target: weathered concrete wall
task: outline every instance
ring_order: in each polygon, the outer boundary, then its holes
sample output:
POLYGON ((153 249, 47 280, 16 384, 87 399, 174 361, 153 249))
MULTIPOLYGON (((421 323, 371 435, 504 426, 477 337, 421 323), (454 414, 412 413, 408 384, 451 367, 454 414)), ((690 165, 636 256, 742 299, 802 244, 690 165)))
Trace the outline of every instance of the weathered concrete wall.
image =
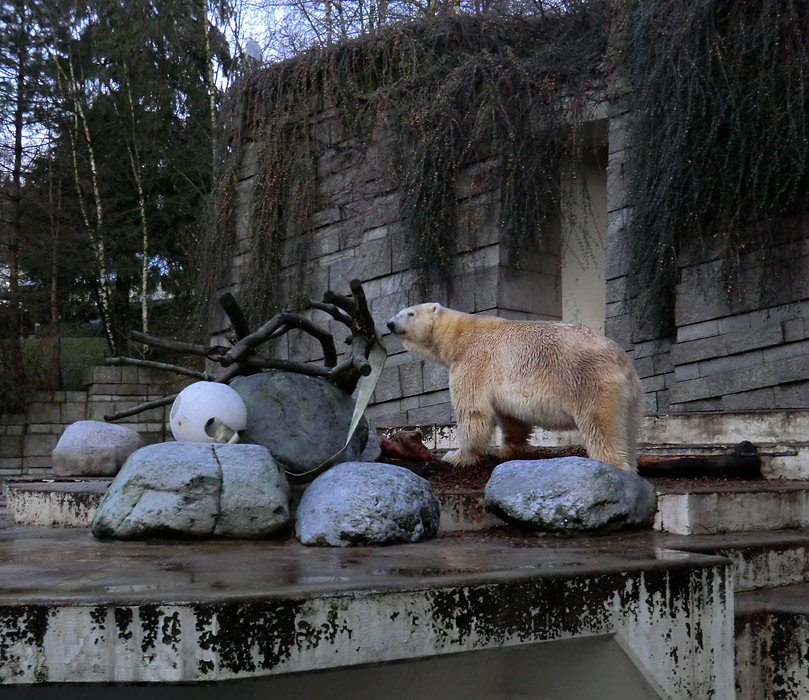
POLYGON ((737 617, 736 630, 737 700, 765 700, 780 698, 791 698, 800 699, 809 697, 809 678, 806 661, 809 656, 809 618, 802 598, 782 609, 777 609, 747 612, 737 617))
MULTIPOLYGON (((300 291, 317 300, 329 289, 346 295, 351 278, 361 279, 375 323, 385 334, 389 357, 367 414, 376 425, 407 425, 449 422, 454 419, 450 402, 447 370, 404 351, 400 342, 386 334, 385 322, 401 307, 435 300, 461 311, 522 319, 580 320, 602 330, 604 318, 604 268, 605 188, 604 172, 606 127, 602 103, 594 103, 585 135, 594 156, 577 170, 566 168, 562 174, 572 181, 565 199, 573 204, 569 216, 564 213, 543 232, 541 248, 522 252, 519 263, 511 256, 500 224, 499 162, 493 157, 471 165, 460 173, 456 188, 460 232, 445 285, 438 284, 424 296, 417 289, 415 243, 399 211, 399 195, 386 172, 385 143, 389 135, 378 133, 366 148, 343 134, 333 114, 321 114, 312 119, 312 132, 321 147, 317 160, 319 206, 306 233, 284 240, 280 284, 281 305, 294 309, 291 292, 300 291)), ((256 144, 248 144, 239 177, 236 201, 236 246, 218 292, 230 291, 246 305, 240 294, 252 251, 249 244, 253 200, 259 165, 256 144)), ((295 331, 274 344, 275 356, 309 362, 322 361, 320 345, 295 331)), ((220 342, 229 325, 225 315, 214 309, 210 328, 215 342, 220 342)), ((309 312, 308 316, 331 331, 339 341, 347 331, 321 312, 309 312)))
POLYGON ((144 593, 137 585, 112 588, 88 603, 79 596, 64 604, 52 599, 44 604, 29 597, 24 605, 0 605, 0 640, 6 653, 0 676, 1 684, 80 683, 170 683, 223 681, 435 657, 465 652, 518 647, 537 642, 615 635, 628 654, 668 698, 733 698, 733 593, 727 559, 677 554, 670 560, 635 562, 613 573, 590 572, 587 567, 553 573, 524 569, 472 574, 406 587, 342 590, 297 588, 292 595, 253 591, 249 597, 204 597, 195 603, 172 602, 159 587, 144 593))
MULTIPOLYGON (((104 415, 170 394, 188 382, 144 368, 95 366, 88 371, 85 380, 86 389, 82 391, 38 392, 28 403, 24 414, 0 414, 0 480, 25 475, 52 475, 51 453, 65 428, 78 420, 104 420, 104 415)), ((149 410, 117 421, 141 434, 147 443, 163 441, 166 436, 169 406, 149 410)))
MULTIPOLYGON (((323 146, 317 160, 320 205, 313 218, 312 229, 295 239, 285 238, 281 277, 281 303, 290 305, 290 290, 304 290, 311 298, 320 299, 327 289, 348 294, 350 279, 361 279, 375 323, 383 331, 388 318, 404 306, 433 300, 463 311, 517 318, 561 319, 560 262, 561 241, 558 222, 544 238, 543 248, 525 253, 519 267, 510 257, 498 224, 499 200, 495 158, 473 164, 460 174, 456 191, 461 233, 448 275, 449 285, 432 290, 431 298, 424 298, 417 292, 414 244, 399 211, 399 195, 387 179, 379 152, 384 146, 384 133, 364 151, 357 149, 356 141, 342 136, 335 120, 323 114, 314 126, 323 146), (301 248, 305 252, 303 265, 297 264, 301 248)), ((405 352, 399 341, 386 335, 389 358, 367 414, 376 424, 410 424, 443 423, 452 420, 447 371, 405 352)), ((248 259, 252 200, 258 167, 255 145, 249 145, 241 173, 237 199, 236 250, 219 292, 232 291, 238 299, 248 259)), ((318 342, 293 332, 274 345, 277 357, 309 362, 323 359, 318 342)), ((332 331, 339 342, 347 330, 321 312, 308 312, 309 316, 332 331)), ((212 334, 218 343, 229 324, 225 316, 216 311, 211 323, 212 334)))

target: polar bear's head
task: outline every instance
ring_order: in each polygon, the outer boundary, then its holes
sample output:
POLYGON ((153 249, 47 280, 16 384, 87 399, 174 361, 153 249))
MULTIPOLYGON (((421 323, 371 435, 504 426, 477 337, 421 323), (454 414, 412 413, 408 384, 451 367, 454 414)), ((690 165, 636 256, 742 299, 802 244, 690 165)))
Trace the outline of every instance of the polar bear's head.
POLYGON ((443 307, 437 303, 426 303, 405 308, 400 311, 387 322, 388 329, 402 340, 406 347, 412 347, 420 349, 430 344, 433 334, 433 327, 436 319, 443 307))

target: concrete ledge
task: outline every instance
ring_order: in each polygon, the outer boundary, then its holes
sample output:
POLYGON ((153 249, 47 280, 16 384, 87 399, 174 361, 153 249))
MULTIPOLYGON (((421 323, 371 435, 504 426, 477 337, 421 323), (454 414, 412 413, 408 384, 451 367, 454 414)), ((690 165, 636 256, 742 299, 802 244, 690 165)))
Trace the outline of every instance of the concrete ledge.
POLYGON ((0 531, 0 559, 24 548, 27 556, 15 564, 14 584, 0 588, 0 646, 5 650, 0 680, 3 684, 207 682, 340 668, 603 635, 617 636, 649 675, 670 697, 733 697, 732 592, 727 559, 698 555, 655 553, 646 549, 628 551, 620 541, 604 548, 556 548, 541 540, 441 539, 429 543, 382 548, 310 549, 293 543, 110 543, 94 541, 84 530, 12 530, 0 531))
POLYGON ((658 531, 676 534, 693 535, 791 529, 803 528, 809 521, 809 482, 770 482, 729 482, 719 487, 713 486, 686 485, 677 490, 669 489, 658 492, 658 510, 653 527, 658 531))
POLYGON ((19 479, 6 479, 4 490, 9 510, 16 524, 24 526, 37 526, 55 528, 85 528, 89 526, 101 501, 113 478, 88 478, 77 479, 49 479, 43 480, 19 479))

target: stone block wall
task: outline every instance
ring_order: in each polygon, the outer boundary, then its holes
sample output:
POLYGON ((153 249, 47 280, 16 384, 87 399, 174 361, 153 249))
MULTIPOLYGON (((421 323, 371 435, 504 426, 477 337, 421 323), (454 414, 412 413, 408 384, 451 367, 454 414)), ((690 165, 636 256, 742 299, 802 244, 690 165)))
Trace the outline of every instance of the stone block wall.
MULTIPOLYGON (((629 287, 629 263, 626 244, 627 227, 633 215, 627 189, 632 125, 631 84, 616 61, 608 90, 609 109, 607 191, 606 334, 621 345, 633 362, 644 388, 644 414, 649 415, 702 411, 736 411, 809 408, 809 217, 795 222, 806 237, 801 242, 800 233, 781 247, 781 265, 767 268, 755 252, 742 259, 744 289, 728 296, 723 274, 724 262, 716 251, 685 252, 680 256, 675 308, 675 336, 658 338, 633 314, 628 300, 638 293, 629 287), (762 277, 777 274, 775 283, 762 277)), ((629 36, 616 35, 613 45, 618 51, 629 36)))
MULTIPOLYGON (((143 368, 98 366, 90 369, 85 376, 85 391, 37 392, 27 404, 25 413, 0 415, 0 482, 6 478, 26 475, 45 476, 52 474, 51 453, 65 428, 78 420, 104 420, 105 415, 175 392, 191 380, 178 380, 168 375, 143 368)), ((170 406, 154 409, 116 421, 140 433, 146 443, 158 442, 172 437, 167 428, 170 406)))
MULTIPOLYGON (((608 92, 609 106, 607 186, 607 244, 605 273, 606 299, 605 334, 620 345, 626 352, 638 372, 643 388, 643 415, 667 413, 669 409, 669 391, 673 378, 673 369, 670 356, 673 338, 648 338, 637 326, 627 299, 633 295, 628 282, 630 270, 626 242, 627 229, 632 214, 627 185, 629 177, 628 164, 631 145, 632 115, 631 86, 626 76, 617 71, 612 74, 608 92)), ((615 48, 621 48, 621 37, 616 37, 615 48)))
POLYGON ((745 287, 740 294, 728 295, 722 272, 724 261, 708 254, 707 259, 681 255, 676 293, 675 314, 676 335, 672 337, 650 339, 631 314, 627 302, 627 272, 620 239, 615 240, 608 269, 607 292, 607 334, 622 345, 632 359, 644 387, 644 411, 647 415, 701 411, 732 411, 800 409, 809 407, 809 240, 809 236, 803 241, 786 245, 776 284, 762 284, 761 275, 773 273, 753 253, 742 261, 745 287))
POLYGON ((752 254, 743 262, 746 287, 736 299, 729 299, 721 282, 721 260, 687 260, 681 269, 676 301, 677 337, 671 348, 671 361, 674 373, 670 393, 670 411, 715 410, 788 409, 809 407, 809 255, 809 237, 803 241, 786 245, 783 264, 770 271, 752 254), (779 274, 774 285, 761 285, 761 274, 779 274))
MULTIPOLYGON (((598 92, 593 111, 581 125, 593 132, 594 163, 604 172, 604 133, 606 137, 605 222, 595 221, 599 241, 604 240, 606 258, 592 274, 605 281, 604 332, 625 350, 638 371, 644 389, 643 410, 647 416, 686 411, 809 408, 809 226, 804 222, 807 241, 793 243, 784 255, 784 285, 775 284, 776 294, 760 294, 764 269, 753 254, 744 262, 748 284, 741 301, 730 304, 721 280, 722 259, 703 251, 701 259, 681 255, 673 337, 660 337, 632 313, 629 262, 626 241, 632 209, 628 188, 633 119, 631 83, 616 55, 611 57, 606 93, 598 92)), ((461 228, 445 286, 422 295, 418 290, 414 262, 419 253, 399 211, 399 194, 386 174, 385 139, 391 136, 381 130, 364 146, 344 135, 334 115, 325 110, 311 119, 312 136, 321 147, 317 160, 320 199, 308 231, 284 242, 280 280, 282 305, 294 311, 295 290, 318 300, 327 289, 347 294, 350 279, 361 278, 378 329, 401 307, 434 300, 463 311, 514 318, 547 319, 577 318, 568 307, 586 303, 587 292, 563 285, 569 249, 567 233, 561 224, 544 236, 543 245, 517 264, 510 257, 499 223, 498 161, 494 156, 468 166, 459 179, 456 194, 461 228)), ((450 422, 453 418, 445 370, 405 352, 397 340, 387 335, 389 359, 367 413, 375 425, 406 425, 450 422)), ((250 241, 251 209, 258 168, 257 149, 248 143, 240 175, 236 206, 236 246, 219 290, 239 294, 252 251, 250 241)), ((323 361, 318 342, 294 332, 275 343, 276 356, 310 362, 323 361)), ((330 330, 338 341, 347 331, 320 312, 310 312, 310 317, 330 330)), ((619 53, 631 38, 626 27, 616 27, 609 51, 619 53)), ((214 342, 220 342, 229 322, 216 311, 210 326, 214 342)), ((560 221, 568 221, 570 212, 561 211, 560 221)))
MULTIPOLYGON (((300 236, 284 240, 281 276, 281 305, 295 311, 295 291, 319 300, 327 289, 343 294, 349 293, 349 280, 360 278, 377 328, 384 332, 389 357, 366 415, 375 425, 407 425, 452 422, 447 370, 406 352, 399 341, 387 334, 386 321, 403 307, 434 300, 461 311, 517 318, 561 319, 561 298, 559 284, 560 246, 558 225, 547 233, 542 249, 532 251, 517 264, 500 238, 497 160, 493 157, 471 165, 460 174, 456 188, 459 222, 459 238, 445 285, 437 285, 425 295, 418 292, 413 238, 399 212, 399 194, 386 177, 382 155, 386 134, 378 134, 364 151, 358 147, 355 140, 342 137, 338 124, 326 114, 316 117, 313 127, 323 147, 318 157, 319 201, 310 229, 300 236)), ((256 145, 248 145, 241 169, 236 202, 236 250, 218 293, 229 291, 245 306, 250 302, 240 296, 250 250, 251 205, 258 169, 256 145)), ((306 362, 322 362, 320 343, 298 331, 293 331, 274 343, 274 356, 306 362)), ((339 353, 348 330, 321 311, 307 311, 302 313, 334 335, 339 353)), ((221 343, 230 323, 217 309, 211 317, 212 342, 221 343)))

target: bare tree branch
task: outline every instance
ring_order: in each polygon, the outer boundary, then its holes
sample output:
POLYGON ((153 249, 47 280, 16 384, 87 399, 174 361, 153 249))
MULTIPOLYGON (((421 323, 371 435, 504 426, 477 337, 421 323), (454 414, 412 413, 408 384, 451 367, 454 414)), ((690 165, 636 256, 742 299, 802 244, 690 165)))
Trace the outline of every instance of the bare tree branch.
POLYGON ((118 366, 124 365, 144 367, 166 371, 170 371, 179 374, 202 380, 208 380, 207 373, 168 363, 159 362, 126 357, 111 357, 105 359, 105 364, 109 365, 118 366))
MULTIPOLYGON (((294 313, 288 312, 277 314, 252 334, 240 306, 231 294, 223 294, 219 301, 232 323, 234 332, 240 340, 232 347, 204 345, 160 338, 132 330, 131 339, 159 349, 204 357, 228 369, 216 382, 228 383, 237 376, 251 374, 264 369, 278 369, 326 379, 349 394, 353 392, 361 376, 368 376, 372 370, 368 357, 374 342, 376 330, 359 280, 351 280, 352 297, 348 297, 328 291, 324 296, 324 302, 311 302, 310 307, 323 311, 351 329, 350 350, 347 358, 338 365, 334 340, 331 334, 321 329, 311 321, 294 313), (323 366, 269 357, 257 354, 254 349, 260 344, 294 330, 299 329, 320 341, 324 359, 323 366)), ((206 373, 172 364, 131 358, 116 357, 107 360, 107 364, 122 364, 148 367, 168 371, 203 380, 209 378, 206 373)), ((151 401, 132 408, 105 416, 105 420, 114 420, 171 403, 176 395, 157 401, 151 401)))
POLYGON ((332 367, 336 365, 336 352, 332 336, 316 326, 311 322, 292 313, 283 313, 277 315, 256 331, 238 342, 219 360, 223 367, 228 367, 233 363, 241 360, 253 347, 274 337, 279 337, 276 333, 285 326, 291 329, 298 328, 308 333, 320 341, 324 356, 324 362, 327 367, 332 367))
POLYGON ((171 351, 208 357, 211 352, 217 349, 218 346, 208 346, 160 338, 142 333, 133 329, 130 333, 130 338, 135 341, 149 345, 156 348, 171 351))

